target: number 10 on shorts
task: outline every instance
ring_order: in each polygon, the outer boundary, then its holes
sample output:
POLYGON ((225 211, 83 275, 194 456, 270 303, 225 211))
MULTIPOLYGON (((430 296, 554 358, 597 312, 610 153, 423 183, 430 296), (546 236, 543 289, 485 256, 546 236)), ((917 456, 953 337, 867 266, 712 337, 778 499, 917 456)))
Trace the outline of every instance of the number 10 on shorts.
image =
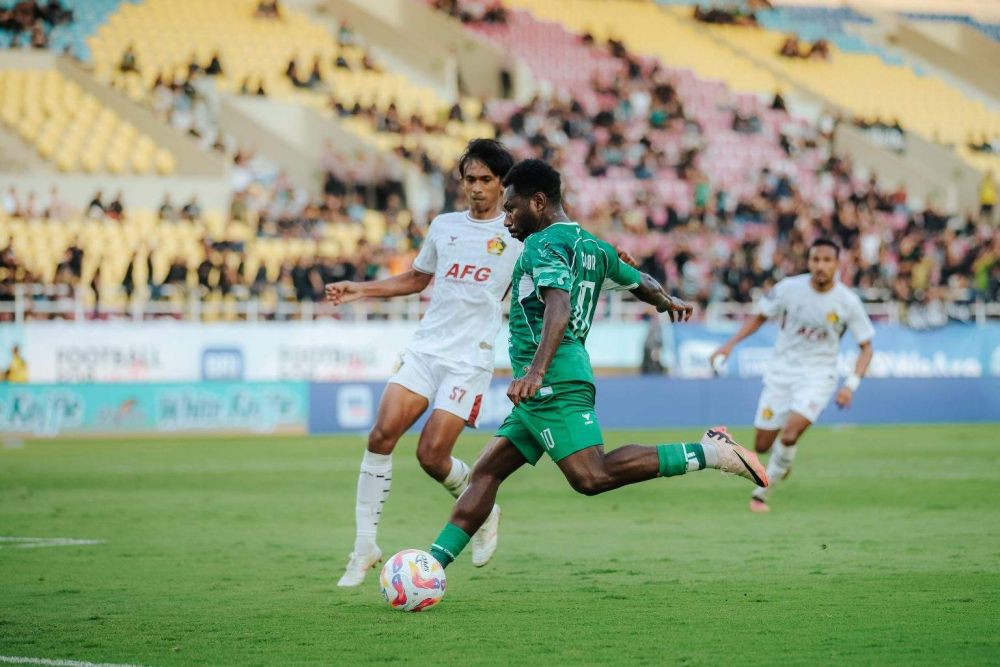
POLYGON ((546 428, 540 432, 540 436, 544 446, 548 450, 552 450, 554 447, 554 440, 550 429, 546 428))

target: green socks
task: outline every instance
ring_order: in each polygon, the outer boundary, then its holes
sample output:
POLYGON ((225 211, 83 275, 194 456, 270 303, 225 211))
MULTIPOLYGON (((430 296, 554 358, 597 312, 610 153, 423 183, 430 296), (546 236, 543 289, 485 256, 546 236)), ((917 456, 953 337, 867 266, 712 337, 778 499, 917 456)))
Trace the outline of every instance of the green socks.
POLYGON ((448 523, 442 530, 438 537, 432 545, 430 551, 431 555, 444 567, 447 567, 450 563, 456 559, 469 542, 471 538, 465 531, 452 523, 448 523))
POLYGON ((704 448, 701 444, 689 443, 679 443, 677 444, 662 444, 657 446, 657 451, 659 463, 659 476, 666 477, 682 475, 688 471, 706 468, 706 460, 704 448))

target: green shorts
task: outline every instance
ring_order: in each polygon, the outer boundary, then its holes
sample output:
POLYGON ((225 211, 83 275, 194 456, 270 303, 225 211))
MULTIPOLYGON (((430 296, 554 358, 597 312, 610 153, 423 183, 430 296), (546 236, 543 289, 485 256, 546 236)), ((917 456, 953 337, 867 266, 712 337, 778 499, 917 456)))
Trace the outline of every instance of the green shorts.
POLYGON ((594 406, 596 393, 593 385, 586 382, 562 382, 544 388, 552 391, 539 394, 515 407, 497 431, 495 435, 509 439, 531 465, 535 465, 545 452, 556 462, 576 452, 595 445, 603 445, 603 439, 594 406))

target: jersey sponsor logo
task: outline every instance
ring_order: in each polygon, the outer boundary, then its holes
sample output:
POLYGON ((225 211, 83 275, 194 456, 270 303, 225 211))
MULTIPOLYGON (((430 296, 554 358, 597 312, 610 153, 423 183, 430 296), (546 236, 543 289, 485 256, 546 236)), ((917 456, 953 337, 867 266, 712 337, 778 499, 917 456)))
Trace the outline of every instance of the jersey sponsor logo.
POLYGON ((460 280, 470 279, 480 283, 488 281, 493 270, 489 267, 481 267, 469 264, 461 265, 455 262, 448 270, 444 276, 460 280))
POLYGON ((450 239, 448 244, 449 246, 454 245, 458 237, 459 236, 449 235, 449 239, 450 239))
POLYGON ((507 245, 500 235, 498 235, 487 241, 486 247, 487 253, 498 256, 502 255, 507 245))
POLYGON ((840 319, 839 316, 835 311, 832 310, 827 313, 826 318, 827 322, 833 325, 837 325, 840 319))
POLYGON ((800 326, 795 335, 805 338, 811 342, 818 342, 826 340, 829 336, 829 334, 827 330, 817 327, 800 326))

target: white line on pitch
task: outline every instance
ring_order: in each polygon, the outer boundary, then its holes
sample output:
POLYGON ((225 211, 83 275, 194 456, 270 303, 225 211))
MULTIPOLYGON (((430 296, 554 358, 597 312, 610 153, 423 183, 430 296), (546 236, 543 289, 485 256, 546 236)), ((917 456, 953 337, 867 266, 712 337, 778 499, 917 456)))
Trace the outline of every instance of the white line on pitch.
POLYGON ((102 540, 85 539, 58 537, 51 538, 33 537, 22 537, 0 536, 0 549, 5 548, 31 548, 48 547, 71 546, 84 546, 102 544, 102 540))
POLYGON ((0 655, 0 663, 20 665, 39 665, 51 667, 141 667, 137 665, 128 664, 96 663, 83 661, 56 659, 49 659, 28 657, 8 656, 4 656, 0 655))

